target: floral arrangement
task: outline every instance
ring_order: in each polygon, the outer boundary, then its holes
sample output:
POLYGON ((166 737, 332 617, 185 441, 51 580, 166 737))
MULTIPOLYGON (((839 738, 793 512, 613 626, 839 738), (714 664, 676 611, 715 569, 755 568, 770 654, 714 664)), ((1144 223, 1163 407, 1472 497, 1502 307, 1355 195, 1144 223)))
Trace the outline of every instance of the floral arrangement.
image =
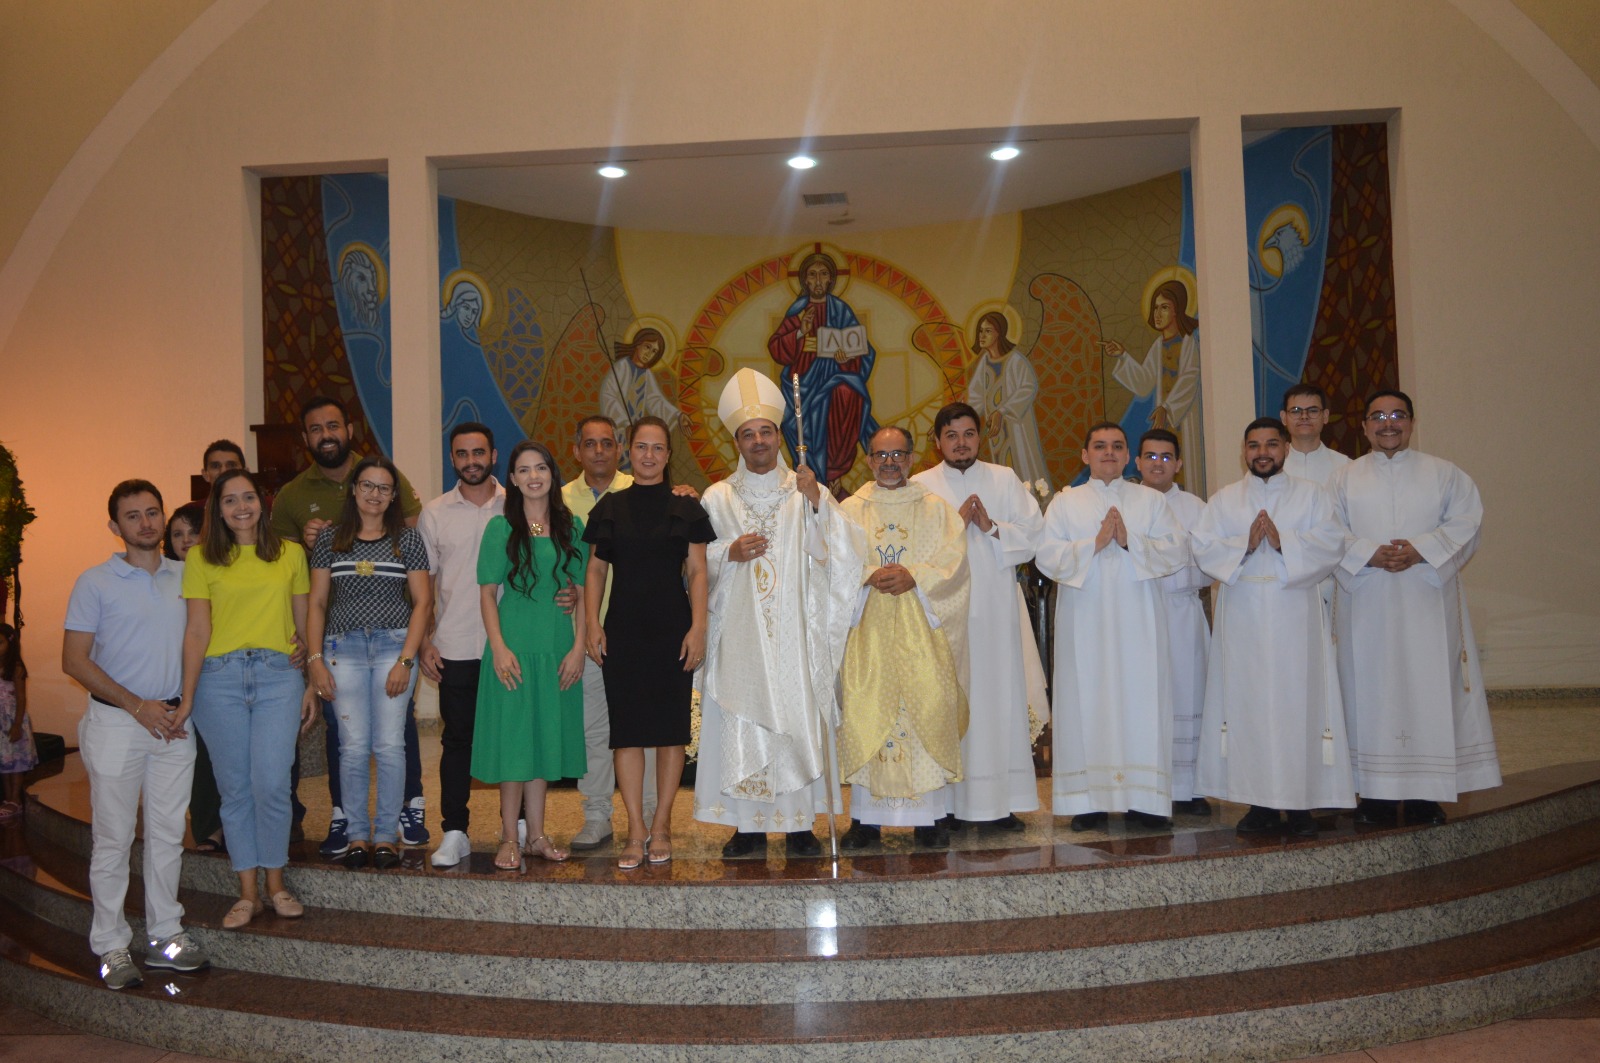
POLYGON ((22 626, 18 577, 23 528, 35 519, 35 513, 26 501, 22 483, 13 454, 0 443, 0 617, 4 616, 8 598, 12 606, 14 626, 20 631, 22 626))

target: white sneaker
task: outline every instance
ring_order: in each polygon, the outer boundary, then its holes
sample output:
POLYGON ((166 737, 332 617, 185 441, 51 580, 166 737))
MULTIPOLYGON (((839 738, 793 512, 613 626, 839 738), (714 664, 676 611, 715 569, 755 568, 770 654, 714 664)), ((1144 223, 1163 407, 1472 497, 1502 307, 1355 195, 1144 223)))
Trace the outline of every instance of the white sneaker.
POLYGON ((606 819, 590 819, 585 821, 583 828, 571 839, 570 847, 575 850, 591 850, 599 847, 613 837, 613 829, 611 821, 606 819))
POLYGON ((527 840, 527 827, 526 820, 518 818, 517 837, 519 850, 525 848, 527 840))
POLYGON ((465 832, 453 830, 445 832, 440 845, 430 857, 432 866, 441 868, 455 866, 468 857, 472 851, 470 840, 465 832))

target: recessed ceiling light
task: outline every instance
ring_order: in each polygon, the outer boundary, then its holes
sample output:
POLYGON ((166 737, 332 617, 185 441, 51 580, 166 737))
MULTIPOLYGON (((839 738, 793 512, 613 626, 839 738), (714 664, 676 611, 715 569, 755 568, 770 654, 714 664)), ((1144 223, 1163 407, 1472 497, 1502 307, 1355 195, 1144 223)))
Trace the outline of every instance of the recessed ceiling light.
POLYGON ((998 161, 1008 161, 1019 156, 1020 152, 1019 149, 1013 146, 1005 146, 992 151, 990 154, 991 159, 998 161))
POLYGON ((788 165, 792 168, 799 170, 804 170, 812 168, 816 166, 816 160, 806 155, 796 155, 788 160, 788 165))
POLYGON ((597 172, 601 176, 610 179, 616 179, 625 176, 627 173, 626 169, 613 165, 606 165, 599 168, 597 172))

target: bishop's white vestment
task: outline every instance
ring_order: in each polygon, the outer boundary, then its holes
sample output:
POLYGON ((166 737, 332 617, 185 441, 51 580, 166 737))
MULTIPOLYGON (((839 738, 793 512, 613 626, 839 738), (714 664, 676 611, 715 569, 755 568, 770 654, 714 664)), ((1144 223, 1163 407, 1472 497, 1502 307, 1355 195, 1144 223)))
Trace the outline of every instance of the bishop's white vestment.
POLYGON ((1357 792, 1364 798, 1454 801, 1459 793, 1498 786, 1501 778, 1478 656, 1459 573, 1476 550, 1483 513, 1477 486, 1460 468, 1442 459, 1407 448, 1391 458, 1373 452, 1340 469, 1330 486, 1335 512, 1348 534, 1333 607, 1339 666, 1357 792), (1395 539, 1408 540, 1424 560, 1399 574, 1367 566, 1375 551, 1395 539))
POLYGON ((1334 516, 1330 496, 1317 484, 1279 473, 1264 481, 1252 474, 1214 494, 1191 536, 1192 554, 1205 571, 1219 581, 1200 749, 1199 788, 1202 793, 1233 802, 1290 810, 1353 806, 1355 802, 1333 642, 1318 585, 1343 559, 1343 530, 1334 516), (1264 509, 1278 530, 1280 545, 1276 550, 1265 537, 1249 552, 1250 526, 1264 509))
MULTIPOLYGON (((1173 748, 1171 771, 1172 801, 1188 801, 1196 796, 1196 770, 1211 634, 1199 594, 1211 580, 1189 556, 1182 568, 1158 580, 1164 594, 1170 667, 1173 748)), ((1179 525, 1187 548, 1188 538, 1206 508, 1207 502, 1174 484, 1162 494, 1179 525)))
POLYGON ((1032 751, 1023 639, 1034 639, 1032 627, 1023 625, 1022 595, 1015 568, 1033 559, 1045 523, 1037 503, 1011 468, 978 460, 963 472, 944 462, 911 478, 957 509, 973 494, 978 495, 994 527, 983 533, 975 522, 965 525, 966 553, 971 585, 967 614, 968 692, 970 724, 961 744, 963 780, 952 784, 952 811, 959 819, 980 822, 1001 819, 1012 813, 1037 810, 1039 803, 1032 751))
POLYGON ((970 583, 964 529, 956 510, 918 482, 888 490, 870 481, 841 504, 841 511, 865 533, 867 562, 863 581, 879 568, 898 563, 910 572, 916 586, 898 595, 861 585, 859 620, 850 635, 840 676, 843 720, 837 739, 842 777, 852 783, 851 817, 868 825, 929 826, 951 809, 947 784, 962 779, 961 740, 968 727, 966 630, 970 583))
POLYGON ((1171 693, 1164 600, 1158 579, 1179 569, 1188 555, 1180 527, 1159 491, 1123 480, 1106 483, 1094 479, 1058 493, 1047 510, 1044 535, 1034 564, 1058 583, 1054 659, 1053 812, 1058 815, 1135 810, 1165 817, 1171 815, 1171 693), (1113 540, 1097 553, 1094 544, 1106 514, 1115 505, 1127 529, 1126 549, 1113 540))
POLYGON ((810 830, 817 812, 843 811, 838 791, 828 794, 821 755, 833 756, 833 734, 839 718, 834 686, 862 578, 863 537, 824 489, 816 512, 795 487, 795 474, 782 464, 766 474, 751 473, 741 460, 735 475, 708 488, 702 501, 718 537, 708 548, 708 633, 706 661, 696 675, 701 695, 699 763, 695 786, 695 818, 755 833, 810 830), (732 541, 749 532, 768 538, 767 553, 745 563, 727 557, 732 541), (818 713, 826 723, 819 736, 818 713))

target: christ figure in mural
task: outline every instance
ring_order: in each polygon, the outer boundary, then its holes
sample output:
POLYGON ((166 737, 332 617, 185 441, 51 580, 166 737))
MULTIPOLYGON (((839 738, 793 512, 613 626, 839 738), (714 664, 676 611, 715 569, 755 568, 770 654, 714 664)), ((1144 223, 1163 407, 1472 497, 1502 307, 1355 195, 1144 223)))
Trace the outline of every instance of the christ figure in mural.
POLYGON ((802 291, 768 341, 770 356, 783 367, 781 382, 785 405, 781 430, 793 456, 799 461, 792 381, 798 375, 809 464, 820 480, 830 484, 847 474, 855 462, 857 445, 866 451, 878 426, 872 415, 867 382, 877 355, 850 304, 832 294, 839 270, 830 256, 819 251, 804 257, 799 269, 802 291))

